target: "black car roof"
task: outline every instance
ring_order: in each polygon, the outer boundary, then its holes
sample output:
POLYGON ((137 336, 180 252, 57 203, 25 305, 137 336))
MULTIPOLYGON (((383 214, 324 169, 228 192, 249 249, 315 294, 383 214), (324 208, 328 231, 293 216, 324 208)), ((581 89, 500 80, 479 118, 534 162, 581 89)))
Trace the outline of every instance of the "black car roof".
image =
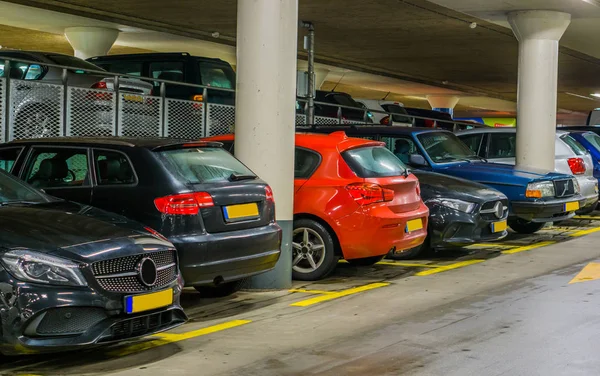
POLYGON ((57 137, 53 138, 38 138, 34 139, 14 140, 5 145, 34 144, 63 144, 93 146, 99 146, 104 145, 128 147, 138 147, 152 149, 167 147, 172 145, 191 144, 205 144, 208 146, 220 146, 223 144, 216 142, 207 142, 195 140, 168 138, 146 138, 124 137, 57 137))
POLYGON ((194 56, 186 52, 180 52, 176 53, 171 52, 167 53, 149 53, 127 54, 112 55, 102 56, 98 56, 87 59, 87 61, 102 61, 104 62, 120 60, 138 60, 141 58, 144 60, 155 60, 153 59, 161 60, 167 58, 181 58, 181 57, 213 62, 217 62, 229 65, 226 61, 217 58, 213 58, 194 56))

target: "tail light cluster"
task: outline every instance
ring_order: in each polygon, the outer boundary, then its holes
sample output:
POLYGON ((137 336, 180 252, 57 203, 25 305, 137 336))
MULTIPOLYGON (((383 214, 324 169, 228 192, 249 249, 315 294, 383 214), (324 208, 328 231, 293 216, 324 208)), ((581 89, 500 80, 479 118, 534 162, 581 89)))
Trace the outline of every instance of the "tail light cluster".
MULTIPOLYGON (((112 95, 114 94, 106 92, 108 93, 89 93, 86 95, 87 99, 98 100, 105 100, 107 101, 112 100, 112 95)), ((92 89, 107 90, 108 88, 107 83, 103 81, 102 81, 94 83, 91 87, 92 89)))
POLYGON ((584 160, 581 158, 569 158, 568 160, 568 164, 572 173, 575 175, 580 175, 585 173, 586 172, 586 168, 584 160))
POLYGON ((170 215, 197 215, 200 208, 215 206, 213 200, 210 194, 206 192, 195 192, 193 193, 188 193, 173 195, 157 198, 154 201, 156 207, 159 212, 170 215))
POLYGON ((359 205, 363 206, 381 202, 388 202, 393 201, 395 194, 393 190, 384 188, 376 184, 368 183, 354 183, 345 187, 351 196, 359 205))

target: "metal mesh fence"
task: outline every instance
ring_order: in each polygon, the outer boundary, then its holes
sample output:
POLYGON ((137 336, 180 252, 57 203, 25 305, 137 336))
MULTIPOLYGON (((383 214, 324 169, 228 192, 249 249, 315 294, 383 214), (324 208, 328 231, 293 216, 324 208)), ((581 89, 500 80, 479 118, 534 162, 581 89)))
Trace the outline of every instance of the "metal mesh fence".
POLYGON ((166 99, 166 106, 165 136, 170 137, 188 139, 197 139, 205 136, 204 117, 204 104, 200 102, 174 99, 166 99))
POLYGON ((298 125, 305 125, 306 123, 306 115, 300 114, 296 114, 295 119, 295 124, 298 125))
POLYGON ((6 85, 6 81, 4 78, 0 78, 0 142, 6 141, 6 126, 5 121, 6 117, 5 112, 6 111, 5 107, 6 85))
POLYGON ((218 104, 208 104, 208 120, 206 136, 212 136, 234 132, 235 114, 235 106, 218 104))
POLYGON ((115 114, 116 104, 116 96, 114 92, 104 90, 88 89, 73 87, 69 87, 67 94, 67 136, 110 136, 116 134, 116 118, 115 114))
POLYGON ((63 136, 63 112, 64 94, 62 85, 49 84, 19 80, 11 80, 10 85, 10 126, 9 139, 15 139, 41 137, 63 136))
POLYGON ((335 125, 339 124, 338 119, 336 118, 327 117, 315 116, 315 124, 318 125, 335 125))
POLYGON ((119 113, 118 136, 143 137, 155 137, 162 136, 162 122, 163 124, 162 114, 163 108, 160 97, 147 96, 134 94, 122 93, 119 96, 119 113))

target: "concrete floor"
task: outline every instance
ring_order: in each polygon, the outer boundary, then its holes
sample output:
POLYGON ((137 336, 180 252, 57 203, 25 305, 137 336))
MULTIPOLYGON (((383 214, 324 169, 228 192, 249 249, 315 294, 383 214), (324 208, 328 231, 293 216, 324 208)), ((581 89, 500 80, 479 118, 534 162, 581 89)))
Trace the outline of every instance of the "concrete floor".
POLYGON ((395 266, 388 266, 397 274, 381 272, 386 265, 367 269, 357 274, 354 268, 342 265, 335 277, 318 284, 300 285, 296 288, 329 292, 382 282, 390 285, 302 307, 297 304, 313 297, 332 296, 306 292, 241 293, 230 298, 207 302, 191 292, 185 294, 184 302, 192 321, 166 337, 80 353, 15 359, 1 359, 0 374, 5 375, 141 375, 399 375, 597 375, 600 364, 597 354, 600 326, 599 305, 594 296, 600 294, 600 281, 568 284, 589 261, 600 260, 600 231, 565 242, 513 254, 506 254, 469 266, 436 274, 421 276, 403 273, 395 266))

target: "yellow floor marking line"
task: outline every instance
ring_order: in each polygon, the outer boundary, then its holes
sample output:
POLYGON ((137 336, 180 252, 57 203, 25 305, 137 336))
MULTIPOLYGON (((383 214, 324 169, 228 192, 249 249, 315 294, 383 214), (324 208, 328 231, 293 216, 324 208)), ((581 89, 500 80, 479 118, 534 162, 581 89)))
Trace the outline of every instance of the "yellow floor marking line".
POLYGON ((423 271, 419 272, 414 275, 419 276, 426 276, 451 270, 456 269, 475 264, 480 263, 486 261, 482 259, 474 259, 476 260, 471 260, 459 262, 423 271))
POLYGON ((586 215, 582 215, 580 216, 576 216, 572 218, 574 219, 591 220, 600 220, 600 216, 592 216, 586 215))
POLYGON ((584 267, 569 283, 570 284, 589 281, 600 279, 600 263, 592 262, 584 267))
POLYGON ((302 289, 289 289, 291 290, 287 290, 292 293, 296 292, 300 293, 317 294, 327 295, 328 294, 334 294, 337 292, 333 291, 318 290, 302 289))
POLYGON ((475 243, 477 244, 472 244, 466 247, 467 248, 476 248, 480 247, 491 248, 511 248, 514 246, 509 244, 493 243, 475 243))
POLYGON ((600 231, 600 227, 596 227, 594 228, 590 228, 592 229, 578 231, 571 234, 569 234, 569 236, 574 237, 578 237, 593 233, 600 231))
POLYGON ((504 254, 512 254, 531 250, 555 244, 558 243, 555 241, 544 241, 542 242, 526 246, 517 247, 507 250, 501 252, 504 254))
POLYGON ((235 320, 192 331, 179 334, 167 333, 161 333, 153 335, 148 338, 155 338, 152 340, 134 344, 108 352, 107 355, 119 357, 128 355, 168 344, 178 342, 189 339, 218 332, 251 323, 251 320, 235 320))
POLYGON ((374 289, 384 287, 390 285, 390 283, 372 283, 367 285, 366 285, 344 290, 338 292, 330 293, 312 298, 300 301, 290 304, 290 306, 303 307, 309 306, 331 300, 355 294, 374 289))
POLYGON ((429 264, 409 263, 390 261, 381 261, 376 264, 381 265, 389 265, 393 266, 410 267, 416 267, 433 268, 440 267, 443 265, 429 264))

